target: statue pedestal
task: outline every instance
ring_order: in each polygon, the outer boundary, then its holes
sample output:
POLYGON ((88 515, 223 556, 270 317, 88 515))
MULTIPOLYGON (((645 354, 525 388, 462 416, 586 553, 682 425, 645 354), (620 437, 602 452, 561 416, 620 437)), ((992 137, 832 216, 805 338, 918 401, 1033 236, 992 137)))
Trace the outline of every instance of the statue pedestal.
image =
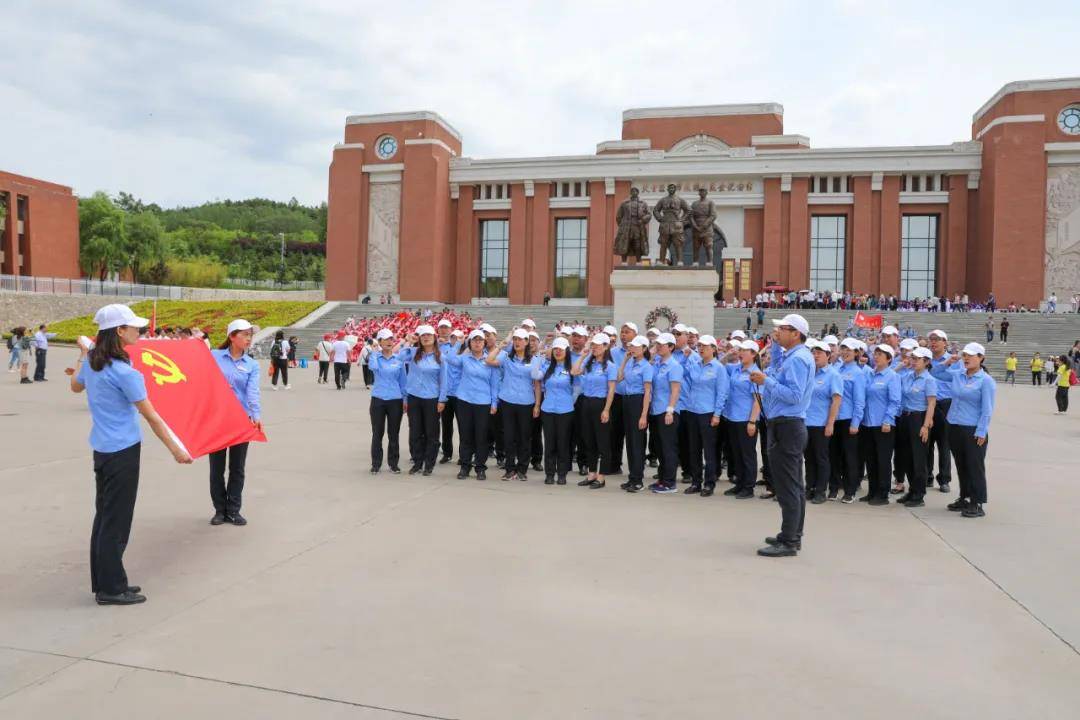
MULTIPOLYGON (((718 284, 718 277, 715 269, 685 268, 680 267, 672 268, 655 266, 651 267, 619 268, 611 273, 610 282, 614 295, 614 319, 616 326, 625 321, 635 321, 642 335, 646 332, 645 318, 655 307, 666 306, 676 313, 679 322, 696 328, 703 334, 712 334, 714 326, 714 297, 718 284)), ((666 321, 661 320, 658 324, 659 329, 664 330, 666 321)))

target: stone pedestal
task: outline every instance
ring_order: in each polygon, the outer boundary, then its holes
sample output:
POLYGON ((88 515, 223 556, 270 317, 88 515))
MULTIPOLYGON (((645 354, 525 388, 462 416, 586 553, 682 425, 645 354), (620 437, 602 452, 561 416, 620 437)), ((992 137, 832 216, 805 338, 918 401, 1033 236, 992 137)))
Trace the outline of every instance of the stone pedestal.
MULTIPOLYGON (((677 314, 679 322, 696 328, 703 334, 712 334, 714 325, 714 294, 717 288, 718 278, 715 269, 654 267, 648 268, 618 268, 611 273, 610 282, 614 295, 614 320, 616 326, 625 321, 634 321, 643 335, 646 331, 645 318, 655 308, 665 305, 677 314)), ((659 320, 657 326, 661 331, 666 329, 666 320, 659 320)))

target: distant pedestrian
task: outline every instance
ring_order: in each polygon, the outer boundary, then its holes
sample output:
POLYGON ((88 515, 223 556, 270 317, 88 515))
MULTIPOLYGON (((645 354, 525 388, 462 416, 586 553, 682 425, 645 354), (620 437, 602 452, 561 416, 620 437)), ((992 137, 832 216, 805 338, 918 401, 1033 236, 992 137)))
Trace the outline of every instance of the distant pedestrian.
POLYGON ((1029 363, 1030 370, 1032 374, 1032 384, 1041 386, 1044 366, 1044 362, 1041 357, 1040 353, 1036 352, 1029 363))
POLYGON ((56 337, 56 333, 47 332, 47 325, 41 324, 34 336, 35 356, 35 363, 34 382, 45 382, 46 357, 48 348, 48 340, 56 337))
POLYGON ((1062 355, 1058 360, 1056 373, 1057 377, 1055 398, 1057 406, 1057 414, 1063 414, 1067 413, 1069 402, 1069 390, 1076 376, 1070 365, 1066 356, 1062 355))
POLYGON ((1015 352, 1011 352, 1005 361, 1006 374, 1005 377, 1005 382, 1015 386, 1015 377, 1018 359, 1015 352))
POLYGON ((986 342, 990 343, 993 341, 994 331, 994 321, 992 316, 989 316, 985 324, 986 336, 986 342))
POLYGON ((331 357, 333 351, 332 334, 326 333, 317 345, 315 353, 315 357, 318 362, 318 367, 317 384, 326 384, 328 381, 328 374, 331 357))
POLYGON ((275 334, 273 342, 270 349, 270 358, 272 366, 271 386, 273 390, 277 390, 278 379, 280 374, 283 385, 286 390, 292 389, 288 382, 288 373, 289 361, 288 357, 289 349, 289 343, 285 339, 283 331, 279 330, 275 334))
POLYGON ((999 328, 999 336, 1001 344, 1007 344, 1008 338, 1008 334, 1010 323, 1007 318, 1002 318, 999 328))

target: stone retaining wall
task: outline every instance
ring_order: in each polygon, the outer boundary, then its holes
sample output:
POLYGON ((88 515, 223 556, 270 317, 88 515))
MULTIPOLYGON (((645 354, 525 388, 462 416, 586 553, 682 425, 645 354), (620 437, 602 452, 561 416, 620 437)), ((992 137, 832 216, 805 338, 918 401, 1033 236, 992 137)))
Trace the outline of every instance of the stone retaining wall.
POLYGON ((325 293, 322 289, 294 291, 249 290, 201 288, 181 288, 181 299, 197 301, 252 300, 285 301, 324 301, 325 293))
POLYGON ((48 323, 93 313, 107 304, 118 302, 130 303, 131 299, 102 296, 58 295, 18 292, 20 293, 0 292, 0 331, 5 333, 20 325, 35 329, 42 323, 48 323))

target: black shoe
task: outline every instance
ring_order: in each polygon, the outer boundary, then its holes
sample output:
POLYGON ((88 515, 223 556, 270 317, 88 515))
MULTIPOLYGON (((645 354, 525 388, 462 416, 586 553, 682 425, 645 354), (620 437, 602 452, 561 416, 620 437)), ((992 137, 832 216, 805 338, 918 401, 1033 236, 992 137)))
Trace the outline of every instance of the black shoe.
POLYGON ((902 504, 906 503, 911 497, 910 493, 905 493, 896 499, 896 502, 902 504))
POLYGON ((457 479, 466 479, 469 475, 469 468, 462 466, 456 476, 457 479))
POLYGON ((371 474, 378 474, 380 470, 380 468, 376 467, 373 466, 370 471, 371 474))
POLYGON ((146 601, 146 597, 138 593, 127 590, 118 594, 111 594, 100 592, 96 593, 95 598, 98 605, 130 605, 142 603, 146 601))
POLYGON ((630 485, 632 481, 628 480, 627 481, 620 484, 620 489, 625 490, 627 490, 630 485))
POLYGON ((949 482, 944 482, 939 487, 939 492, 944 493, 950 493, 950 486, 949 482))
POLYGON ((828 494, 827 499, 830 500, 836 500, 839 494, 839 490, 831 490, 828 494))
POLYGON ((867 504, 871 506, 882 506, 890 504, 889 498, 885 497, 879 497, 877 498, 873 498, 867 501, 867 504))
POLYGON ((912 499, 910 498, 903 503, 904 507, 912 508, 921 507, 925 506, 925 502, 921 499, 912 499))
POLYGON ((433 470, 432 468, 427 468, 423 469, 422 474, 424 476, 429 476, 432 474, 433 470))
MULTIPOLYGON (((785 543, 775 536, 770 536, 765 538, 766 544, 770 546, 778 546, 785 543)), ((801 541, 799 541, 793 544, 796 550, 802 550, 801 541)))
POLYGON ((724 491, 724 495, 726 495, 729 497, 733 497, 739 494, 739 488, 735 487, 731 487, 724 491))
POLYGON ((247 524, 247 520, 241 515, 237 512, 226 516, 226 521, 236 526, 243 526, 247 524))
POLYGON ((567 481, 565 475, 559 475, 556 481, 556 484, 561 485, 566 485, 567 481))
POLYGON ((606 485, 606 480, 594 480, 588 485, 592 489, 603 489, 606 485))
POLYGON ((711 483, 707 483, 702 487, 701 494, 700 492, 701 497, 708 497, 713 495, 715 490, 715 484, 711 483))
POLYGON ((771 545, 758 549, 757 554, 764 557, 782 557, 797 556, 798 550, 794 547, 787 544, 780 544, 775 546, 771 545))
POLYGON ((541 472, 543 471, 543 467, 541 461, 534 461, 531 465, 531 467, 534 471, 541 472))
POLYGON ((949 504, 948 503, 947 508, 950 511, 958 512, 967 509, 969 502, 966 498, 961 498, 949 504))
POLYGON ((423 469, 420 465, 413 465, 409 470, 409 474, 411 475, 415 475, 423 469))
POLYGON ((660 473, 655 473, 652 477, 653 480, 655 480, 659 481, 660 479, 660 473))
POLYGON ((476 479, 479 481, 486 481, 486 470, 482 469, 478 469, 476 472, 476 479))
POLYGON ((745 488, 738 491, 734 497, 737 499, 750 499, 754 497, 754 492, 752 488, 745 488))
POLYGON ((527 473, 525 472, 515 473, 516 478, 520 481, 527 481, 527 473))
POLYGON ((658 461, 655 459, 649 459, 647 463, 649 467, 653 468, 658 467, 658 461))
POLYGON ((515 472, 507 470, 500 479, 503 481, 509 481, 515 477, 515 472))
POLYGON ((23 378, 20 380, 20 384, 33 384, 33 380, 32 382, 29 378, 23 378))
POLYGON ((859 502, 869 502, 872 498, 873 497, 869 494, 859 498, 858 499, 859 502))
POLYGON ((582 480, 577 483, 578 486, 583 487, 591 485, 593 481, 587 478, 583 480, 582 480))
POLYGON ((630 493, 636 493, 641 490, 644 486, 642 482, 638 481, 632 481, 625 490, 630 493))
POLYGON ((549 475, 545 477, 544 484, 549 485, 550 485, 554 484, 555 480, 553 476, 549 475))
POLYGON ((388 470, 393 474, 400 474, 400 468, 391 466, 388 470))
POLYGON ((439 463, 440 464, 445 464, 450 462, 452 458, 448 455, 445 455, 440 458, 439 463))
POLYGON ((824 493, 815 493, 809 501, 813 504, 824 504, 826 501, 826 497, 824 493))
POLYGON ((579 465, 578 468, 578 474, 582 476, 584 476, 588 474, 588 470, 586 469, 584 465, 579 465))
POLYGON ((619 476, 623 475, 623 471, 621 467, 619 467, 612 470, 607 474, 610 476, 619 476))
POLYGON ((684 490, 684 494, 700 494, 701 490, 701 484, 693 483, 684 490))
POLYGON ((971 503, 961 513, 964 518, 973 518, 984 517, 985 513, 980 503, 971 503))
POLYGON ((226 518, 225 514, 221 512, 217 512, 210 521, 211 526, 217 526, 226 523, 226 518))

